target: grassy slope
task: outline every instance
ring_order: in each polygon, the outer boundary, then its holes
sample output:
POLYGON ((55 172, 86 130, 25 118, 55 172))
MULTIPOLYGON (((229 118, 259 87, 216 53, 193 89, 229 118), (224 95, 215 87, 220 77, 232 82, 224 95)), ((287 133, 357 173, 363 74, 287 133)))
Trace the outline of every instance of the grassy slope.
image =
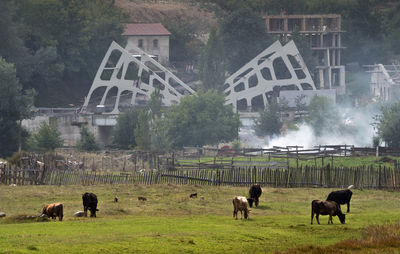
POLYGON ((321 216, 321 225, 310 225, 310 202, 314 199, 324 199, 331 189, 265 189, 261 199, 261 206, 252 209, 251 219, 247 221, 235 221, 232 217, 232 207, 231 200, 234 195, 246 195, 248 187, 222 187, 161 185, 157 186, 127 185, 118 186, 21 186, 16 187, 0 186, 0 210, 6 212, 8 216, 0 221, 0 253, 28 253, 35 249, 38 253, 58 253, 62 252, 77 253, 125 253, 139 252, 162 253, 229 253, 246 251, 250 253, 282 250, 311 244, 317 246, 333 244, 339 241, 360 236, 361 228, 370 225, 398 221, 400 217, 400 194, 396 192, 354 190, 351 212, 346 219, 346 225, 340 225, 338 219, 334 218, 334 225, 327 225, 327 216, 321 216), (40 213, 43 204, 62 200, 65 206, 64 212, 65 218, 63 222, 21 223, 15 216, 19 214, 36 215, 40 213), (98 218, 74 218, 71 214, 81 209, 81 194, 86 191, 94 191, 99 197, 99 209, 98 218), (139 194, 147 197, 148 201, 144 203, 137 201, 139 194), (189 199, 189 193, 198 192, 199 199, 189 199), (112 203, 114 196, 118 197, 120 202, 112 203))

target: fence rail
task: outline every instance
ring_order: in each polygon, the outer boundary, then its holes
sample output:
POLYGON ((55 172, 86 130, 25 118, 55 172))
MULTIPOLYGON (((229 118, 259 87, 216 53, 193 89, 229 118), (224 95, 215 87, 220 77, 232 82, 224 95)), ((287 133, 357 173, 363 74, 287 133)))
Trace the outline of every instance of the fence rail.
POLYGON ((266 187, 334 187, 341 188, 354 184, 357 188, 390 189, 400 189, 398 167, 378 167, 369 166, 346 168, 333 167, 335 168, 307 166, 296 168, 268 168, 253 166, 255 167, 248 167, 225 169, 197 169, 166 171, 157 171, 122 173, 110 173, 82 171, 55 170, 42 172, 35 170, 6 170, 0 171, 0 177, 1 183, 6 184, 28 185, 33 184, 60 185, 85 185, 108 184, 163 184, 167 183, 178 184, 217 185, 245 186, 258 183, 266 187))

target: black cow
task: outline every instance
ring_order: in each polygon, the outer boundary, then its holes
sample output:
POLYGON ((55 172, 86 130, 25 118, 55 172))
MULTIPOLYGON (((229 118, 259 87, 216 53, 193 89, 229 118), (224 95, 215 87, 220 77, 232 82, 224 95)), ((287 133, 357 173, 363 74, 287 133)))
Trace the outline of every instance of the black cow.
POLYGON ((87 216, 87 210, 89 210, 91 214, 90 217, 96 217, 96 211, 100 211, 97 208, 97 202, 98 204, 97 196, 93 193, 87 193, 87 192, 82 195, 82 196, 84 211, 85 216, 87 216))
POLYGON ((334 201, 340 205, 347 204, 347 213, 351 212, 350 211, 350 202, 352 195, 351 188, 355 186, 351 185, 345 190, 334 191, 329 194, 327 198, 327 201, 334 201))
POLYGON ((261 196, 262 192, 262 190, 259 184, 256 184, 252 185, 249 191, 250 198, 247 199, 250 207, 252 207, 253 203, 253 201, 255 202, 255 206, 257 207, 259 202, 259 197, 261 196))

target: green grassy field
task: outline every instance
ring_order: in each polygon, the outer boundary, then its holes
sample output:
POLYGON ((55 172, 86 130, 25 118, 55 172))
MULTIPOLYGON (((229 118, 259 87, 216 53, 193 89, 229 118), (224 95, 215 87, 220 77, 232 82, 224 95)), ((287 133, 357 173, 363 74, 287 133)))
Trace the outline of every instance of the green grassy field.
MULTIPOLYGON (((347 157, 333 157, 333 167, 350 167, 373 166, 377 168, 378 166, 394 167, 392 162, 383 161, 386 159, 399 160, 399 157, 389 156, 380 157, 370 156, 351 156, 347 157)), ((299 166, 316 166, 318 167, 325 166, 329 163, 332 167, 332 157, 326 157, 322 162, 321 158, 316 159, 302 160, 298 160, 299 166)), ((243 157, 235 157, 234 160, 237 161, 268 161, 268 157, 266 154, 265 156, 243 157)), ((284 165, 288 164, 286 158, 271 158, 270 161, 273 162, 280 162, 284 165)), ((200 159, 178 159, 179 162, 192 163, 198 163, 200 159)), ((202 157, 199 162, 203 162, 211 163, 214 161, 214 157, 202 157)), ((290 157, 289 162, 290 167, 297 167, 297 160, 290 157)), ((231 162, 232 158, 230 157, 217 157, 217 162, 223 160, 227 162, 231 162)))
POLYGON ((365 228, 372 225, 395 224, 400 220, 400 193, 392 191, 364 190, 354 190, 351 206, 351 213, 347 216, 345 225, 340 224, 338 218, 334 218, 334 225, 327 225, 328 216, 319 217, 321 224, 310 225, 310 204, 313 199, 324 199, 332 189, 311 188, 307 189, 287 189, 265 188, 258 208, 252 208, 249 220, 234 220, 232 216, 232 197, 236 195, 246 195, 249 187, 228 187, 157 185, 150 186, 138 185, 98 186, 0 186, 0 211, 7 212, 7 217, 0 219, 0 253, 244 253, 270 253, 304 247, 308 250, 334 244, 344 240, 361 238, 365 228), (43 204, 62 201, 64 205, 64 221, 39 222, 32 219, 22 219, 28 215, 40 215, 43 204), (73 218, 74 211, 82 210, 81 195, 87 191, 96 193, 99 199, 99 210, 97 218, 73 218), (198 192, 198 199, 189 199, 189 193, 198 192), (137 196, 144 196, 149 200, 142 202, 137 200, 137 196), (119 200, 118 204, 113 202, 115 195, 119 200))

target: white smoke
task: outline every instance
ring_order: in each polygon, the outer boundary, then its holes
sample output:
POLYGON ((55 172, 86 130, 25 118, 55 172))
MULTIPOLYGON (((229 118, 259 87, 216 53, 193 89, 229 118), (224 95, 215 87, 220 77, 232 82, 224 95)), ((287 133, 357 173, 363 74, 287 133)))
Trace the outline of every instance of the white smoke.
POLYGON ((296 130, 289 130, 286 134, 279 136, 275 136, 270 139, 266 137, 257 137, 254 132, 247 129, 244 136, 241 134, 241 142, 246 147, 261 148, 269 148, 275 146, 283 147, 290 146, 302 146, 305 148, 311 148, 320 145, 353 145, 359 147, 371 147, 373 138, 375 131, 372 125, 374 115, 376 115, 376 110, 358 109, 351 108, 353 109, 341 109, 340 112, 344 128, 335 132, 331 132, 323 131, 321 136, 316 136, 313 130, 313 128, 305 123, 299 124, 298 129, 296 130))

